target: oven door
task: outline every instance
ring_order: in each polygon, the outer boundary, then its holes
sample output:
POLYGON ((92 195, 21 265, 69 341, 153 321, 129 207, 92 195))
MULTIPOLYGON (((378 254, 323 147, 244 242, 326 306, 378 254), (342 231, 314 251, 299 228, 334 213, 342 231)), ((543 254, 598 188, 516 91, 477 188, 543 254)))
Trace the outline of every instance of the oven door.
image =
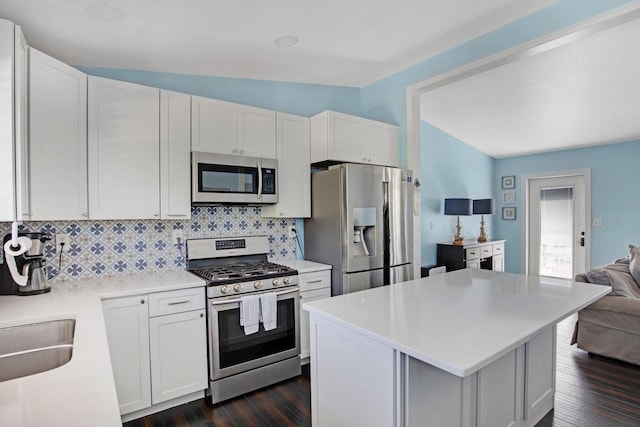
POLYGON ((299 323, 299 291, 298 287, 277 291, 277 327, 269 331, 265 331, 262 323, 259 324, 259 331, 250 335, 245 335, 243 326, 240 325, 240 298, 236 296, 209 299, 208 306, 209 352, 210 375, 212 381, 293 357, 299 357, 300 352, 299 323))
POLYGON ((257 204, 278 203, 276 177, 277 159, 263 159, 250 157, 194 152, 192 156, 192 203, 197 204, 232 203, 252 203, 257 204))

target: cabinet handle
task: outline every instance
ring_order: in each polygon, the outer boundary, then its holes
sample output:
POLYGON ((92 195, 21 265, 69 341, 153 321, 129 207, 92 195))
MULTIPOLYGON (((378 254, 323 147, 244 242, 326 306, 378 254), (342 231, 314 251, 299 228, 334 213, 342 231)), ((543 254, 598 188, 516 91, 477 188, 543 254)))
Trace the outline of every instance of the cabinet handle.
POLYGON ((145 304, 145 300, 143 299, 141 299, 140 302, 141 304, 145 304))
POLYGON ((204 313, 200 313, 200 316, 201 318, 204 317, 204 313))
POLYGON ((190 302, 190 300, 182 300, 184 301, 171 302, 167 304, 171 306, 173 305, 176 305, 185 304, 190 302))
POLYGON ((82 216, 86 218, 88 218, 89 214, 88 212, 84 212, 83 214, 82 212, 82 216))
POLYGON ((319 280, 314 280, 306 282, 309 284, 322 282, 322 279, 317 279, 319 280))
POLYGON ((243 154, 244 152, 244 151, 242 148, 239 152, 239 154, 243 154))
POLYGON ((236 154, 237 153, 237 149, 232 149, 232 153, 236 154))
POLYGON ((186 215, 184 214, 165 214, 169 217, 186 217, 186 215))

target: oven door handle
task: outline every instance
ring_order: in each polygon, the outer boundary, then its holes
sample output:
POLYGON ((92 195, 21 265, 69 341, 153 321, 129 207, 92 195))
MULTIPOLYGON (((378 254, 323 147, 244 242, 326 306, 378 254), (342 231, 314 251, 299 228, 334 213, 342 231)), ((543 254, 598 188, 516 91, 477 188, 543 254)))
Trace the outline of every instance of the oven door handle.
POLYGON ((257 163, 258 175, 258 188, 257 199, 261 199, 262 193, 262 188, 263 184, 262 180, 263 180, 262 174, 262 170, 260 162, 257 163))
MULTIPOLYGON (((241 298, 236 298, 234 299, 227 299, 218 301, 217 299, 210 299, 210 304, 213 305, 220 305, 232 303, 241 302, 241 298)), ((277 296, 284 295, 289 293, 298 292, 300 288, 296 288, 279 292, 276 293, 277 296)), ((266 292, 261 292, 264 293, 266 292)))

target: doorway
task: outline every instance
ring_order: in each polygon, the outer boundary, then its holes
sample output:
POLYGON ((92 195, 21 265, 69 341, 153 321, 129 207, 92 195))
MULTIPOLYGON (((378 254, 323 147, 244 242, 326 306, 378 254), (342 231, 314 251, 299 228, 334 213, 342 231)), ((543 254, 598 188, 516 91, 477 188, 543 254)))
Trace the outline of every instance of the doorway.
POLYGON ((590 182, 590 173, 584 172, 525 177, 526 199, 525 221, 526 233, 526 274, 571 279, 578 273, 586 271, 590 263, 590 237, 586 226, 590 223, 590 202, 588 198, 590 182))

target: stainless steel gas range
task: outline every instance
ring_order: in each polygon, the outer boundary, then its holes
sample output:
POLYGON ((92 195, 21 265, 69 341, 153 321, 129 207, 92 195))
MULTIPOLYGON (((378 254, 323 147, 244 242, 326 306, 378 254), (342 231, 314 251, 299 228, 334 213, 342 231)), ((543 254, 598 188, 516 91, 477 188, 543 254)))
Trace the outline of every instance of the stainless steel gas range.
POLYGON ((207 300, 209 363, 209 393, 213 404, 295 376, 300 375, 299 301, 298 274, 296 270, 268 261, 268 236, 249 236, 245 237, 190 239, 186 241, 187 253, 187 269, 207 281, 207 300), (265 301, 273 307, 265 311, 274 316, 275 324, 259 321, 257 332, 247 332, 243 324, 248 317, 241 318, 243 310, 258 309, 262 317, 265 301))

